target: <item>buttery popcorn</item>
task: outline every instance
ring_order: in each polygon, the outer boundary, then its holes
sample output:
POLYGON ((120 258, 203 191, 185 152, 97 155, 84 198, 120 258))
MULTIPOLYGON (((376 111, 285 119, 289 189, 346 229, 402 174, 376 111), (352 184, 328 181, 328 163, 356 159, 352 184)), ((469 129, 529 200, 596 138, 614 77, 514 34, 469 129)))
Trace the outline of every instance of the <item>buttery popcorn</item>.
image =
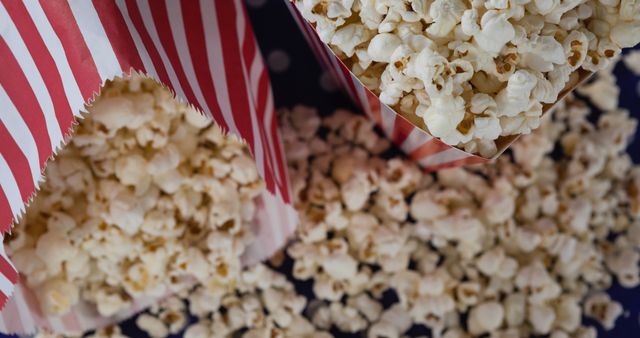
MULTIPOLYGON (((294 0, 295 4, 302 14, 315 28, 319 36, 369 89, 379 96, 380 100, 446 143, 485 157, 492 157, 499 151, 496 140, 513 135, 528 134, 540 126, 544 105, 554 103, 563 89, 576 80, 578 70, 592 72, 606 68, 621 52, 621 48, 632 47, 640 42, 640 5, 635 1, 556 0, 540 1, 523 0, 507 1, 418 0, 414 1, 370 0, 294 0), (476 103, 479 99, 484 103, 479 107, 476 103)), ((616 105, 608 104, 606 109, 614 109, 616 105)))
MULTIPOLYGON (((136 75, 127 80, 115 80, 108 83, 77 128, 75 135, 45 170, 46 181, 25 215, 6 241, 8 254, 13 257, 17 268, 26 278, 27 285, 34 289, 44 312, 61 316, 81 300, 95 303, 100 314, 110 316, 130 306, 134 298, 144 296, 161 296, 169 292, 177 292, 195 283, 232 289, 241 266, 240 257, 251 240, 249 225, 252 220, 253 201, 263 187, 246 147, 241 141, 223 134, 221 130, 195 110, 174 100, 170 92, 148 79, 136 75)), ((148 316, 138 319, 156 338, 176 330, 171 326, 164 328, 148 316)))

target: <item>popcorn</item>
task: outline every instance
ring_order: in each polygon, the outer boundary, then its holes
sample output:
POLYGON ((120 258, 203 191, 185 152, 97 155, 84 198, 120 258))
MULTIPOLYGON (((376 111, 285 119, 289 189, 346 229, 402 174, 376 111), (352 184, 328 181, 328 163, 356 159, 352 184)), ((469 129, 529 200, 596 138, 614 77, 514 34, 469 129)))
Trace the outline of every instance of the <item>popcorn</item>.
POLYGON ((152 338, 157 338, 166 337, 169 335, 169 331, 165 324, 159 319, 153 316, 147 314, 143 314, 138 316, 136 320, 136 325, 143 330, 149 334, 152 338))
MULTIPOLYGON (((413 325, 422 324, 439 337, 468 338, 487 334, 501 338, 537 336, 595 338, 595 330, 581 325, 582 315, 591 316, 611 327, 623 309, 600 290, 609 287, 614 276, 624 286, 638 285, 640 236, 636 190, 638 173, 622 151, 636 124, 626 114, 616 111, 604 113, 595 124, 588 119, 589 109, 571 97, 557 108, 552 121, 531 135, 525 136, 510 155, 500 157, 490 166, 442 171, 435 175, 424 175, 416 165, 393 155, 382 157, 374 145, 377 139, 372 122, 342 110, 322 119, 313 110, 301 107, 281 112, 285 147, 316 144, 288 159, 291 176, 296 178, 295 204, 303 221, 286 252, 285 264, 277 263, 280 273, 260 263, 242 272, 235 255, 247 244, 238 238, 244 231, 237 186, 245 173, 226 183, 239 168, 221 170, 210 180, 189 178, 198 188, 191 189, 183 184, 172 197, 163 196, 154 182, 139 203, 147 218, 139 231, 148 239, 139 244, 119 228, 102 225, 105 197, 122 195, 124 190, 115 179, 94 185, 101 189, 91 195, 98 203, 90 208, 94 221, 82 221, 65 206, 50 224, 64 231, 72 246, 80 240, 87 257, 68 258, 63 265, 82 275, 81 262, 103 256, 95 268, 100 271, 118 270, 117 259, 141 258, 118 273, 128 278, 125 283, 109 275, 111 286, 97 285, 81 296, 96 302, 101 313, 111 313, 131 302, 129 294, 121 292, 121 285, 159 293, 162 275, 168 273, 178 279, 195 274, 196 287, 175 287, 180 299, 188 299, 190 312, 199 322, 187 329, 186 337, 243 335, 247 337, 328 336, 326 331, 396 337, 407 335, 413 325), (307 280, 316 298, 310 301, 298 294, 291 279, 307 280), (193 215, 193 221, 185 224, 165 220, 185 214, 193 215), (118 243, 129 249, 122 253, 110 252, 108 243, 118 243), (170 239, 183 236, 191 245, 184 247, 170 239), (382 304, 392 292, 398 301, 382 304), (562 154, 550 157, 557 145, 562 154), (216 203, 205 208, 202 204, 210 200, 216 203)), ((50 280, 45 263, 34 253, 37 239, 48 230, 46 222, 14 239, 8 237, 8 247, 15 247, 15 265, 30 271, 29 280, 50 280)), ((510 19, 538 6, 561 21, 583 16, 591 9, 555 1, 524 4, 489 0, 484 6, 510 19)), ((141 324, 156 334, 180 331, 185 324, 186 308, 176 297, 151 309, 141 324)), ((490 94, 474 94, 466 114, 498 114, 498 100, 490 94)), ((405 24, 399 20, 413 19, 407 8, 391 4, 365 10, 386 13, 389 28, 405 24)), ((536 86, 513 82, 531 102, 542 79, 534 71, 536 86)), ((217 159, 225 164, 245 154, 231 146, 217 159)), ((539 32, 555 27, 523 17, 517 25, 539 26, 539 32)), ((203 136, 221 147, 227 142, 213 129, 203 136)), ((203 166, 212 153, 203 153, 189 165, 203 166)), ((351 10, 364 9, 349 6, 336 12, 339 20, 351 10)), ((70 161, 62 172, 76 172, 80 166, 70 161)), ((418 20, 433 20, 425 8, 418 20)), ((58 202, 40 202, 37 211, 58 202)))
POLYGON ((555 314, 553 310, 550 306, 546 305, 541 305, 531 304, 528 308, 528 322, 532 325, 534 333, 541 334, 548 334, 550 331, 552 326, 555 319, 555 314))
MULTIPOLYGON (((402 336, 414 324, 422 324, 445 337, 475 337, 489 332, 496 337, 516 337, 538 335, 590 337, 592 330, 579 325, 586 311, 581 305, 591 290, 609 287, 612 275, 630 287, 639 279, 637 245, 640 232, 632 222, 623 221, 609 212, 613 206, 629 197, 624 186, 633 180, 625 172, 631 169, 621 159, 624 155, 616 140, 602 137, 613 126, 620 128, 615 116, 633 125, 628 118, 613 112, 604 114, 596 126, 587 120, 588 110, 572 97, 556 110, 553 122, 531 135, 522 138, 513 155, 500 157, 493 166, 441 171, 434 177, 404 179, 415 165, 407 162, 399 172, 397 158, 382 160, 358 144, 343 111, 326 119, 326 136, 313 136, 340 146, 338 153, 322 147, 290 162, 292 174, 302 178, 296 205, 304 217, 318 217, 322 225, 330 211, 340 213, 349 223, 343 228, 315 225, 312 237, 304 227, 288 251, 295 270, 304 271, 304 279, 312 280, 315 297, 324 300, 310 314, 313 324, 325 329, 334 325, 344 332, 367 327, 367 335, 402 336), (392 306, 404 319, 390 318, 392 311, 386 310, 380 315, 366 315, 359 299, 382 299, 385 291, 392 289, 399 301, 392 306), (331 274, 318 266, 333 262, 335 256, 350 264, 354 258, 359 271, 346 277, 331 274), (334 193, 351 185, 355 176, 361 176, 360 186, 365 186, 354 209, 335 207, 351 205, 350 196, 334 193), (564 144, 564 154, 554 161, 550 156, 556 144, 564 144), (326 190, 315 198, 316 182, 333 181, 326 190), (323 168, 317 170, 311 158, 323 157, 323 168), (606 237, 613 232, 623 238, 614 243, 606 237), (369 280, 365 286, 351 287, 360 284, 360 275, 369 280), (610 168, 621 164, 618 175, 610 168), (377 174, 374 180, 368 177, 374 170, 377 174), (347 325, 343 318, 349 318, 354 322, 347 325), (365 272, 371 268, 377 269, 376 273, 365 272)), ((497 115, 498 100, 478 93, 470 107, 471 114, 490 112, 497 115)), ((299 108, 292 112, 284 111, 282 124, 291 128, 285 146, 293 146, 307 135, 294 136, 299 132, 287 123, 299 108)), ((537 87, 524 81, 512 85, 531 97, 537 87)), ((634 211, 630 204, 619 212, 629 215, 634 211)), ((373 128, 372 122, 365 121, 358 128, 373 128)), ((614 305, 610 313, 617 316, 614 305)), ((498 1, 490 6, 502 6, 498 1)))
POLYGON ((492 332, 500 326, 503 320, 504 314, 504 310, 501 304, 496 302, 485 302, 487 303, 482 303, 472 308, 469 314, 468 324, 470 333, 477 335, 486 332, 492 332))
POLYGON ((604 293, 596 293, 587 298, 584 304, 585 315, 598 320, 607 331, 613 328, 616 320, 623 312, 622 306, 618 302, 612 301, 608 295, 604 293))
MULTIPOLYGON (((263 187, 254 165, 241 141, 224 136, 220 129, 192 108, 174 103, 171 94, 151 80, 135 75, 131 79, 110 81, 78 127, 76 135, 47 167, 47 180, 32 204, 38 208, 30 208, 7 241, 15 243, 7 248, 28 286, 35 290, 44 312, 48 314, 63 315, 82 300, 94 303, 100 315, 111 316, 131 306, 133 298, 141 296, 161 296, 168 290, 176 292, 187 287, 186 276, 192 276, 203 284, 214 276, 222 286, 233 285, 239 274, 240 258, 250 240, 247 227, 253 216, 244 214, 254 210, 253 201, 263 187), (207 237, 224 238, 229 242, 224 246, 225 254, 216 256, 209 262, 206 255, 212 251, 204 245, 207 237), (216 172, 206 166, 212 161, 216 172)), ((167 327, 170 333, 176 331, 183 315, 166 313, 174 320, 167 327)), ((165 330, 155 327, 157 320, 141 319, 158 336, 164 336, 165 330)))
POLYGON ((65 313, 79 300, 79 291, 76 285, 73 284, 61 279, 49 279, 40 286, 36 291, 38 298, 41 301, 41 305, 46 312, 51 314, 60 315, 65 313))
MULTIPOLYGON (((633 1, 591 1, 579 0, 563 2, 558 0, 514 1, 473 1, 449 0, 397 2, 389 1, 351 0, 347 3, 313 0, 295 0, 296 5, 305 19, 315 26, 321 40, 328 44, 357 77, 385 103, 426 131, 450 145, 487 158, 493 157, 504 148, 505 138, 529 133, 540 126, 544 104, 555 103, 563 89, 572 87, 578 77, 578 70, 594 72, 606 68, 620 54, 621 48, 632 47, 640 42, 638 7, 633 1), (467 109, 477 94, 484 94, 498 103, 495 108, 485 113, 472 110, 475 117, 467 109)), ((607 98, 615 95, 600 95, 607 98)))

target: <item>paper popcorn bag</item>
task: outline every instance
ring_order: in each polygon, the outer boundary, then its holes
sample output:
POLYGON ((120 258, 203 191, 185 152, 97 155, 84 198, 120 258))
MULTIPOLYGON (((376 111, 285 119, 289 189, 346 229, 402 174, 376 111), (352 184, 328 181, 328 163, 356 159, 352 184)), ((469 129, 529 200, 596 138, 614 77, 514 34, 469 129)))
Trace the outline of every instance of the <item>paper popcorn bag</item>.
MULTIPOLYGON (((350 97, 362 111, 377 123, 388 138, 427 171, 432 172, 442 169, 467 165, 487 163, 496 158, 508 148, 518 137, 517 135, 502 137, 496 140, 497 154, 490 158, 485 158, 450 145, 431 135, 426 131, 387 105, 381 102, 380 98, 372 92, 353 74, 328 45, 323 42, 313 26, 304 18, 292 0, 285 0, 292 15, 321 65, 331 74, 338 84, 350 97)), ((565 87, 559 94, 556 102, 561 100, 580 84, 588 79, 593 73, 581 69, 571 74, 570 80, 565 87)), ((555 104, 548 104, 543 106, 543 114, 551 110, 555 104)))
MULTIPOLYGON (((249 265, 270 255, 282 245, 295 228, 297 217, 292 206, 282 147, 277 127, 269 78, 241 0, 163 1, 133 0, 78 1, 49 0, 45 1, 0 1, 0 224, 3 235, 11 232, 11 224, 21 216, 38 188, 47 161, 64 146, 84 104, 92 102, 105 81, 136 71, 147 75, 167 86, 180 98, 193 105, 223 128, 246 141, 266 186, 265 190, 256 202, 255 244, 245 252, 244 262, 249 265)), ((4 307, 0 317, 0 333, 30 333, 40 327, 59 332, 78 332, 113 323, 149 305, 154 299, 137 299, 132 310, 112 318, 102 318, 86 304, 80 304, 62 318, 43 315, 33 294, 20 279, 4 250, 0 245, 0 302, 4 307)))

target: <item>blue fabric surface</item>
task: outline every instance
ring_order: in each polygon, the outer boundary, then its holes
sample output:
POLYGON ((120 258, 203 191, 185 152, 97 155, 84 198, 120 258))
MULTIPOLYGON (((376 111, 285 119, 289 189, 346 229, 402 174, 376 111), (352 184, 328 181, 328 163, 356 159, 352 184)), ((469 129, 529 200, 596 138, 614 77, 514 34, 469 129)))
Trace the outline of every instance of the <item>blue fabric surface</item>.
MULTIPOLYGON (((297 104, 303 104, 318 107, 321 112, 328 113, 339 107, 354 109, 353 103, 338 90, 329 88, 323 80, 323 73, 289 13, 283 0, 247 0, 249 11, 263 55, 270 66, 276 107, 290 107, 297 104)), ((610 291, 612 297, 623 303, 627 313, 617 321, 616 328, 607 332, 603 331, 600 326, 596 325, 600 332, 598 336, 604 338, 640 338, 640 289, 625 289, 616 284, 610 291)), ((637 92, 638 80, 620 62, 615 72, 621 89, 620 106, 629 109, 635 118, 640 118, 640 97, 637 92)), ((137 329, 133 319, 122 323, 123 332, 132 337, 147 337, 144 333, 137 329)), ((640 137, 636 137, 629 150, 636 163, 640 163, 640 137)), ((308 283, 298 283, 296 286, 299 292, 310 294, 312 289, 308 283)), ((418 328, 409 331, 410 335, 428 334, 425 330, 418 328)), ((385 301, 393 302, 394 296, 391 292, 385 301)), ((586 323, 593 323, 587 319, 586 323)))

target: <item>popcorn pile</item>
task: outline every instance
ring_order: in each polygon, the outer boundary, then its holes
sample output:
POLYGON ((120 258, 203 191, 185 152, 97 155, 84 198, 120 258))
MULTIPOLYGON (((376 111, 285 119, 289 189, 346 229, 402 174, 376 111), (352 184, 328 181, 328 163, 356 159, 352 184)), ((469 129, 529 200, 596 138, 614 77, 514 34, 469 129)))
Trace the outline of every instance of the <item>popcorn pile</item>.
POLYGON ((232 290, 241 267, 240 257, 252 236, 249 225, 254 215, 254 199, 264 188, 245 144, 229 136, 194 109, 177 102, 169 91, 149 79, 136 75, 129 79, 109 82, 89 110, 90 114, 82 120, 69 143, 46 168, 46 181, 20 221, 5 242, 8 254, 38 298, 44 311, 54 315, 64 314, 80 301, 95 302, 100 315, 109 316, 129 307, 135 298, 145 296, 155 297, 189 288, 194 281, 216 292, 232 290))
POLYGON ((621 48, 632 47, 640 42, 640 3, 633 0, 471 0, 294 0, 304 18, 313 24, 322 41, 328 44, 358 78, 386 104, 445 143, 490 158, 499 151, 495 141, 502 137, 529 133, 540 125, 544 105, 554 103, 563 89, 574 85, 580 70, 595 72, 605 67, 620 54, 621 48))
POLYGON ((309 311, 313 324, 322 329, 333 327, 351 333, 367 330, 369 337, 401 337, 415 324, 429 327, 435 336, 450 338, 475 337, 489 333, 494 337, 525 337, 549 334, 553 337, 595 337, 595 329, 581 325, 582 315, 595 318, 609 330, 622 312, 621 306, 601 291, 609 287, 614 276, 623 287, 640 286, 640 167, 634 167, 624 150, 637 125, 625 111, 617 110, 604 113, 595 125, 588 121, 589 108, 580 101, 570 100, 554 113, 554 120, 545 119, 546 126, 513 145, 513 154, 500 157, 493 166, 440 171, 435 177, 422 174, 416 165, 400 158, 384 159, 378 155, 383 149, 370 121, 342 110, 321 121, 312 109, 300 107, 284 114, 284 135, 298 209, 302 212, 299 239, 286 250, 293 261, 292 277, 301 280, 313 279, 313 293, 318 300, 309 311), (400 301, 384 311, 379 302, 387 290, 393 290, 400 301), (550 155, 555 146, 561 147, 564 156, 556 161, 550 155), (313 136, 316 129, 325 137, 313 136))
MULTIPOLYGON (((465 338, 477 337, 514 338, 547 335, 552 338, 596 338, 596 329, 582 323, 583 315, 599 321, 606 330, 612 328, 624 309, 604 292, 615 279, 625 288, 640 286, 640 166, 634 166, 625 149, 638 124, 625 110, 613 109, 594 119, 584 101, 570 97, 543 121, 543 127, 521 139, 492 165, 444 170, 434 175, 424 174, 416 165, 389 149, 389 143, 377 133, 370 119, 341 110, 322 118, 313 109, 299 106, 280 115, 294 197, 301 219, 296 240, 283 253, 272 258, 270 265, 259 264, 243 271, 226 290, 208 283, 181 290, 136 319, 136 324, 154 338, 164 337, 184 330, 190 314, 199 320, 185 328, 184 338, 233 337, 328 337, 361 332, 370 337, 409 337, 430 328, 432 337, 465 338), (302 295, 309 286, 312 300, 302 295)), ((126 338, 115 326, 96 331, 89 338, 126 338)), ((610 90, 612 74, 606 73, 591 84, 610 90)))

